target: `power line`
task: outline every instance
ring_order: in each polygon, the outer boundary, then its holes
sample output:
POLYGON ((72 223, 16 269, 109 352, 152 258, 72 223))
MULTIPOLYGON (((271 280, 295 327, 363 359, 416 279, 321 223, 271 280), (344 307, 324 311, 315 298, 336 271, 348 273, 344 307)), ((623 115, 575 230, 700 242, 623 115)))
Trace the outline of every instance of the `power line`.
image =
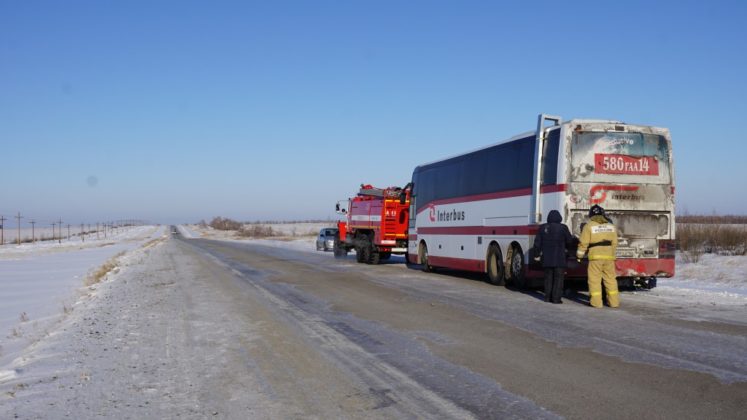
POLYGON ((3 245, 4 245, 4 221, 7 220, 4 216, 0 215, 0 246, 3 245))
POLYGON ((23 218, 20 213, 19 211, 15 217, 17 220, 17 243, 20 247, 21 241, 20 222, 20 220, 23 218))

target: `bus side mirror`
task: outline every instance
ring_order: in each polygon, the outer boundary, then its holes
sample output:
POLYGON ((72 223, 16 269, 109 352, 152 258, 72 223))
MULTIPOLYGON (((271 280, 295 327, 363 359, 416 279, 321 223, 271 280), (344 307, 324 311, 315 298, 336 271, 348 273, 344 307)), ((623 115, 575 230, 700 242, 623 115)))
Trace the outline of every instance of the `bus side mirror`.
POLYGON ((340 210, 340 206, 339 203, 336 203, 335 210, 337 212, 341 211, 340 210))
POLYGON ((399 197, 400 204, 404 205, 406 203, 407 199, 407 191, 412 191, 413 186, 413 182, 410 182, 404 186, 401 190, 399 197))

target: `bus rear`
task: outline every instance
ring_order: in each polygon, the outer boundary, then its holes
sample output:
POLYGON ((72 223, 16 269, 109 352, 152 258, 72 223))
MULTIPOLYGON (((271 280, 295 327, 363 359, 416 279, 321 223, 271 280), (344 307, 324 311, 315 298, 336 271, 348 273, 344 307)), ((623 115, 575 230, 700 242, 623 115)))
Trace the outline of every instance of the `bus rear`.
POLYGON ((671 139, 668 129, 611 122, 574 120, 564 124, 567 164, 566 194, 569 226, 575 235, 580 235, 583 224, 588 220, 588 209, 595 204, 602 206, 619 231, 619 241, 616 264, 618 279, 621 284, 642 280, 650 287, 655 286, 655 277, 670 277, 674 275, 675 230, 674 209, 674 184, 671 139))

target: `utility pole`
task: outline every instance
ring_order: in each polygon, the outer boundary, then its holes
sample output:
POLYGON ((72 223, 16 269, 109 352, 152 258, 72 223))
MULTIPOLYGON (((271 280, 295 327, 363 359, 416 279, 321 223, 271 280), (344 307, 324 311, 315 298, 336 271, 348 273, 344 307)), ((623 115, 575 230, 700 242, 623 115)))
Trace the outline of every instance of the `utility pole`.
POLYGON ((0 216, 0 246, 3 245, 4 245, 4 221, 6 220, 8 220, 1 215, 0 216))
POLYGON ((32 227, 32 244, 36 243, 35 242, 35 226, 34 226, 36 222, 33 218, 32 220, 31 218, 30 223, 32 227))
POLYGON ((99 222, 96 223, 96 228, 97 240, 100 239, 99 234, 99 222))
POLYGON ((56 229, 55 231, 56 224, 54 221, 52 224, 53 230, 53 235, 52 240, 53 242, 56 238, 56 229))
POLYGON ((69 242, 70 238, 70 224, 67 224, 67 232, 68 230, 67 239, 69 242))
POLYGON ((80 226, 81 231, 80 235, 83 243, 85 240, 84 225, 82 222, 80 226))
POLYGON ((58 224, 59 232, 58 243, 61 244, 62 234, 62 230, 61 232, 63 222, 60 217, 58 224))
POLYGON ((20 213, 19 211, 15 217, 17 220, 17 244, 20 245, 21 243, 20 224, 20 220, 23 218, 20 213))

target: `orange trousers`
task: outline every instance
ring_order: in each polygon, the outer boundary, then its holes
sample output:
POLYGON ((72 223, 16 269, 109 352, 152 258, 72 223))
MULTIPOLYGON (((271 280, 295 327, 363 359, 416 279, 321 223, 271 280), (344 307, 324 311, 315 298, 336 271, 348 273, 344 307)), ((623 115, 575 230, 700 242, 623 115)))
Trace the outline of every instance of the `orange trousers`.
POLYGON ((603 306, 602 293, 602 281, 607 294, 607 299, 609 306, 615 308, 619 306, 619 292, 616 278, 615 261, 611 260, 594 260, 589 262, 588 271, 588 287, 590 295, 590 303, 592 307, 600 308, 603 306))

